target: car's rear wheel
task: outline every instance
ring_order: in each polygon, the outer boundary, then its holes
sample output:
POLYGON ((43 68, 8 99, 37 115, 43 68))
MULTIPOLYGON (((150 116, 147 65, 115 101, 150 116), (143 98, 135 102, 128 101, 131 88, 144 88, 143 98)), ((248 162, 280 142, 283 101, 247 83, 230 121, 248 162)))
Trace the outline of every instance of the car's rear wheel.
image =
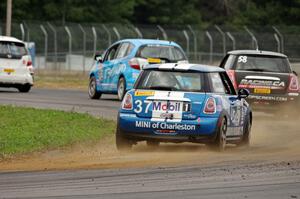
POLYGON ((31 85, 29 84, 25 84, 18 87, 19 92, 26 93, 30 91, 31 87, 31 85))
POLYGON ((123 98, 125 94, 126 90, 126 83, 124 78, 122 77, 121 77, 118 82, 118 86, 117 90, 118 94, 118 99, 121 101, 123 98))
POLYGON ((128 139, 125 137, 124 136, 122 132, 119 127, 119 125, 117 125, 116 134, 115 133, 116 137, 116 146, 119 151, 130 151, 132 148, 133 142, 132 142, 128 139))
POLYGON ((238 142, 238 146, 248 146, 246 147, 250 146, 251 134, 251 126, 252 128, 251 120, 250 116, 248 116, 244 126, 243 135, 241 140, 239 144, 238 142))
POLYGON ((101 93, 98 92, 96 88, 96 79, 94 76, 90 78, 89 86, 88 91, 89 97, 92 99, 99 99, 101 97, 101 93))
POLYGON ((221 152, 225 150, 226 144, 226 138, 227 126, 227 122, 226 118, 222 118, 220 125, 217 130, 217 135, 215 141, 212 143, 208 144, 211 149, 219 151, 221 152))

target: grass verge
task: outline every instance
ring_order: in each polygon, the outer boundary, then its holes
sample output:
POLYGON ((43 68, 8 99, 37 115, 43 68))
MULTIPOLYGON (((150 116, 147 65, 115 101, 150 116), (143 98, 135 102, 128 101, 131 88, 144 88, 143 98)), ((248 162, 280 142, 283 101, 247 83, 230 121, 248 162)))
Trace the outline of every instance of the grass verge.
POLYGON ((34 87, 41 88, 45 88, 66 89, 72 89, 87 90, 89 81, 89 78, 87 73, 78 72, 66 71, 35 71, 34 87))
POLYGON ((87 114, 66 112, 62 111, 46 110, 42 110, 31 108, 8 106, 0 106, 0 159, 14 155, 50 149, 55 149, 78 143, 89 143, 87 144, 95 143, 105 135, 114 133, 115 128, 115 122, 108 120, 95 118, 87 114))

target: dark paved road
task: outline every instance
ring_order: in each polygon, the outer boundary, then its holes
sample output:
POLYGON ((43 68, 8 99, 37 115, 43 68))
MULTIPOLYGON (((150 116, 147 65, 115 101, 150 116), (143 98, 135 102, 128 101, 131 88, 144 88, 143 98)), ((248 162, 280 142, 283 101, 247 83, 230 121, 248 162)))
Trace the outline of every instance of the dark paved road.
POLYGON ((135 199, 162 198, 166 199, 183 198, 228 198, 232 199, 237 198, 270 198, 274 199, 293 198, 300 198, 300 173, 299 162, 283 163, 272 164, 259 164, 232 166, 231 164, 222 166, 208 167, 191 166, 167 168, 107 170, 84 170, 64 171, 30 172, 6 173, 0 174, 0 198, 62 198, 76 199, 81 198, 135 199))
POLYGON ((13 89, 6 89, 0 88, 0 104, 6 104, 19 105, 31 107, 44 108, 57 109, 69 111, 86 112, 96 116, 102 116, 111 119, 116 119, 117 113, 120 103, 115 95, 105 95, 99 100, 93 100, 89 99, 87 92, 82 91, 70 90, 38 89, 34 88, 28 93, 20 93, 13 89))

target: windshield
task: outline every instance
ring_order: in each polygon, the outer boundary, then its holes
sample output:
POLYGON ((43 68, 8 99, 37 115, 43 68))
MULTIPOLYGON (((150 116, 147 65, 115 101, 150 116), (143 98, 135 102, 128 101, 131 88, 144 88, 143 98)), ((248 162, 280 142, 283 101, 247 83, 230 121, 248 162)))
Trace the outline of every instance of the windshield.
POLYGON ((136 89, 151 89, 155 90, 178 91, 201 92, 205 92, 204 85, 204 73, 182 72, 165 71, 151 70, 145 70, 142 74, 142 75, 136 87, 136 89))
POLYGON ((286 58, 281 57, 269 56, 260 56, 250 55, 252 56, 246 55, 239 55, 241 56, 237 56, 237 58, 235 62, 235 69, 238 70, 254 71, 267 72, 268 72, 291 73, 290 69, 289 64, 286 58))
POLYGON ((186 59, 184 55, 180 49, 174 46, 155 45, 143 45, 145 46, 141 46, 136 56, 136 57, 147 58, 159 58, 166 62, 172 62, 176 61, 185 60, 186 59))
POLYGON ((0 41, 0 57, 3 58, 16 58, 18 59, 22 57, 22 56, 27 54, 27 52, 24 44, 23 43, 13 42, 0 41))

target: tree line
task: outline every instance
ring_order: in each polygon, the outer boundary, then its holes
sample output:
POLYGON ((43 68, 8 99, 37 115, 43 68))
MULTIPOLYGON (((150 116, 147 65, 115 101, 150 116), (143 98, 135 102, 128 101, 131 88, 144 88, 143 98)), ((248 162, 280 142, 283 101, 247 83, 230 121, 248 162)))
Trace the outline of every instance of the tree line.
MULTIPOLYGON (((18 22, 25 20, 55 21, 63 24, 67 22, 94 23, 119 23, 176 25, 183 24, 190 24, 202 26, 208 26, 213 24, 226 25, 284 25, 300 25, 300 0, 50 0, 13 0, 13 21, 18 22)), ((5 23, 6 13, 6 0, 1 0, 0 5, 0 19, 5 23)))

